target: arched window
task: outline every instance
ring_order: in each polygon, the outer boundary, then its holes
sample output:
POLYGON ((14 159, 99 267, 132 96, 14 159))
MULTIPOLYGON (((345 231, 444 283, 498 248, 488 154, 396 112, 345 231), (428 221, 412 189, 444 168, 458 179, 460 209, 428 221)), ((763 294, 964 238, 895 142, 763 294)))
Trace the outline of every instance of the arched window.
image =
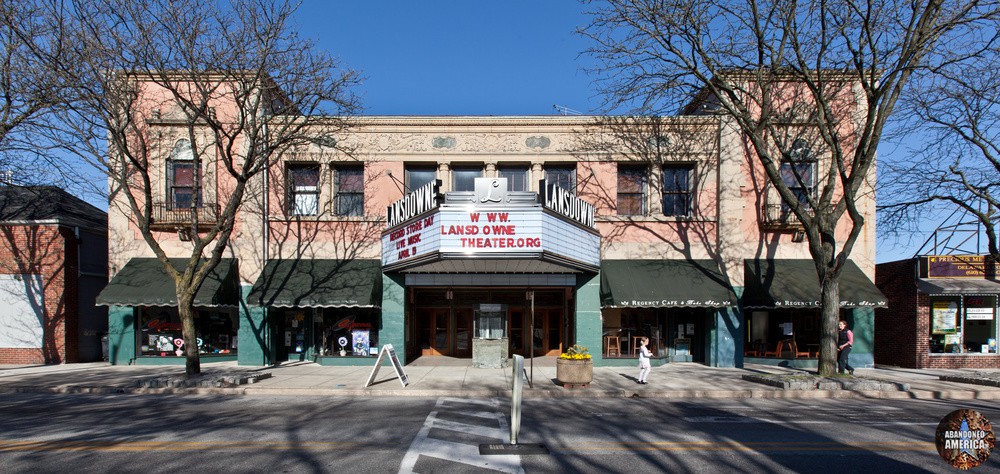
POLYGON ((196 169, 193 150, 190 141, 186 139, 179 139, 176 143, 167 160, 167 177, 168 209, 182 209, 201 206, 201 176, 200 169, 196 169))

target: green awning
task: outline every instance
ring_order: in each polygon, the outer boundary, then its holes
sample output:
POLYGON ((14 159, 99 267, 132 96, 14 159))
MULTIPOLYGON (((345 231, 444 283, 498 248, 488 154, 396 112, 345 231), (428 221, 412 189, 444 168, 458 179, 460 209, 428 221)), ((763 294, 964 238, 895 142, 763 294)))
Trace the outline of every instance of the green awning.
POLYGON ((381 261, 372 259, 334 260, 325 259, 302 259, 298 260, 275 260, 269 261, 248 296, 248 304, 272 307, 379 307, 381 300, 381 261))
POLYGON ((601 295, 602 307, 609 308, 711 307, 735 306, 736 299, 715 262, 711 260, 602 260, 601 265, 601 295))
MULTIPOLYGON (((780 259, 778 260, 745 260, 745 289, 742 303, 745 308, 820 308, 821 290, 813 261, 806 259, 780 259)), ((849 308, 860 307, 887 307, 887 299, 853 261, 848 261, 840 276, 839 285, 841 307, 849 308)))
MULTIPOLYGON (((97 298, 96 304, 108 306, 176 306, 176 286, 157 258, 133 258, 114 276, 97 298)), ((235 259, 222 259, 216 267, 206 278, 194 299, 194 307, 236 306, 239 304, 239 288, 238 267, 235 259)), ((179 272, 187 265, 187 258, 172 258, 170 262, 179 272)))

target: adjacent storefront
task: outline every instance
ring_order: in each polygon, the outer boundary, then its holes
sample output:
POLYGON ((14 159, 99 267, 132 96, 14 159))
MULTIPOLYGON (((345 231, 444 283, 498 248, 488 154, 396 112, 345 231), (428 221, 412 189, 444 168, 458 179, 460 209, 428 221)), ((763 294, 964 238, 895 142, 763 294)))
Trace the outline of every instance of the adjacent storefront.
POLYGON ((879 321, 896 326, 897 330, 891 330, 887 327, 877 327, 876 337, 879 345, 876 358, 879 363, 921 368, 1000 368, 1000 356, 997 351, 998 328, 997 316, 1000 285, 995 278, 995 269, 989 266, 986 255, 944 255, 923 257, 878 265, 876 272, 878 284, 890 299, 890 308, 879 313, 879 321), (896 347, 897 351, 883 350, 881 346, 896 347))
MULTIPOLYGON (((745 286, 743 296, 745 335, 744 353, 746 362, 751 363, 804 367, 814 367, 817 363, 822 328, 819 299, 821 291, 813 260, 801 259, 782 259, 778 260, 745 260, 744 265, 745 286)), ((848 261, 841 274, 839 282, 840 302, 840 317, 854 333, 855 341, 850 357, 852 366, 863 367, 874 363, 873 348, 874 309, 887 307, 888 300, 854 262, 848 261)))
MULTIPOLYGON (((164 270, 160 261, 154 258, 133 258, 119 271, 97 298, 97 304, 109 306, 109 361, 113 364, 128 364, 151 365, 183 363, 183 340, 177 307, 174 283, 164 270)), ((236 360, 239 352, 239 283, 237 275, 237 261, 224 258, 209 275, 194 298, 195 316, 199 353, 204 362, 236 360)), ((171 259, 171 265, 181 270, 187 262, 183 259, 171 259)))

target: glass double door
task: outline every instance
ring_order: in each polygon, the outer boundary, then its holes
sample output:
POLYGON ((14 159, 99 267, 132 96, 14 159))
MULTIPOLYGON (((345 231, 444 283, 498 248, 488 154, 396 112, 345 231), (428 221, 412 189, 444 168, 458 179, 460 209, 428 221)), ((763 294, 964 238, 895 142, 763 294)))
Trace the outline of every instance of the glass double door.
POLYGON ((531 356, 526 348, 533 347, 534 356, 558 355, 562 352, 565 341, 565 333, 563 313, 562 308, 535 308, 534 322, 531 318, 530 310, 523 307, 509 309, 510 347, 510 353, 527 357, 531 356))
POLYGON ((420 355, 437 356, 471 357, 471 352, 473 321, 471 308, 446 308, 418 308, 415 312, 415 329, 420 355))
MULTIPOLYGON (((416 343, 422 356, 432 356, 471 357, 473 330, 473 308, 459 307, 441 307, 437 308, 416 308, 414 314, 416 343)), ((559 308, 536 309, 533 330, 529 311, 522 306, 508 307, 507 316, 507 334, 510 353, 528 357, 527 347, 534 347, 534 356, 560 355, 565 345, 563 309, 559 308)))

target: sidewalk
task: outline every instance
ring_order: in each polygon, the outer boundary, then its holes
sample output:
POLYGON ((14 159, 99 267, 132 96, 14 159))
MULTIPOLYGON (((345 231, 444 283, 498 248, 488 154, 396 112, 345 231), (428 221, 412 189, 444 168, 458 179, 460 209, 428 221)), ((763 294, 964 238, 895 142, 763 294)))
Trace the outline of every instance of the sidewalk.
MULTIPOLYGON (((182 366, 113 366, 102 362, 45 366, 0 366, 0 393, 28 392, 41 393, 130 393, 302 396, 510 397, 512 369, 477 369, 463 362, 440 365, 411 364, 403 368, 410 384, 404 387, 389 364, 384 363, 371 387, 365 387, 373 367, 329 367, 307 362, 295 362, 269 367, 243 367, 230 363, 202 364, 203 384, 191 387, 173 386, 184 382, 182 366), (223 387, 213 386, 213 380, 261 377, 253 383, 223 387)), ((554 360, 536 360, 533 369, 527 362, 525 370, 531 374, 532 386, 524 385, 523 398, 585 397, 602 398, 635 397, 673 399, 702 398, 844 398, 848 397, 976 400, 1000 400, 1000 387, 941 381, 940 375, 974 375, 976 370, 922 370, 887 367, 856 370, 856 377, 895 383, 907 390, 794 390, 777 388, 743 380, 742 375, 752 373, 802 373, 793 369, 755 365, 744 368, 714 368, 695 363, 673 363, 653 369, 647 386, 635 383, 636 369, 629 367, 595 367, 593 381, 588 388, 566 389, 556 383, 554 360)))

